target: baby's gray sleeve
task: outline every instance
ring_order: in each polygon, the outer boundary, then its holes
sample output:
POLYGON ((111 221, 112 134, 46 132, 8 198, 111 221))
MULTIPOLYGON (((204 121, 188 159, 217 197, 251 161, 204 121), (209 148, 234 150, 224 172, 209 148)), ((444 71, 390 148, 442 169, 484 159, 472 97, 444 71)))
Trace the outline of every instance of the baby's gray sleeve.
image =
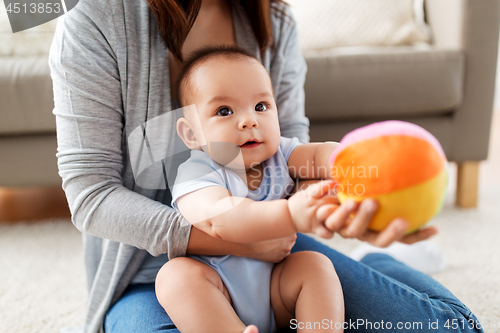
POLYGON ((79 5, 59 19, 55 37, 50 51, 49 62, 53 82, 58 149, 57 154, 59 171, 72 215, 72 221, 80 231, 94 236, 128 244, 146 250, 153 255, 168 253, 170 258, 184 255, 187 247, 191 226, 176 210, 125 188, 122 182, 122 173, 124 161, 122 147, 124 120, 122 93, 116 53, 116 39, 113 32, 112 10, 107 2, 81 1, 79 5))

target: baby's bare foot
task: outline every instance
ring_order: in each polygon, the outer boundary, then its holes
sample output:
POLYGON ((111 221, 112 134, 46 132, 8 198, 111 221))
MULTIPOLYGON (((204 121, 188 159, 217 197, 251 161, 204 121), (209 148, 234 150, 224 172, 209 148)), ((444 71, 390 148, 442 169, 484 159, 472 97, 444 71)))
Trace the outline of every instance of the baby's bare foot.
POLYGON ((258 328, 254 325, 251 325, 247 326, 243 333, 258 333, 258 328))

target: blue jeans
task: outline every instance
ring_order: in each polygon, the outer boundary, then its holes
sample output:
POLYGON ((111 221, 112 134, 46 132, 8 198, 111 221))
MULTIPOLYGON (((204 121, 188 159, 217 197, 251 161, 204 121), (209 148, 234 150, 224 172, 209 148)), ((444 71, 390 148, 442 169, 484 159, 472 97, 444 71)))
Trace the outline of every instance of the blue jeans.
MULTIPOLYGON (((345 332, 378 332, 383 331, 408 332, 484 332, 476 326, 477 320, 468 308, 464 305, 450 292, 431 277, 414 270, 384 254, 370 254, 357 262, 307 236, 299 234, 292 252, 308 250, 320 252, 331 259, 341 282, 345 301, 345 319, 344 328, 345 332)), ((106 333, 149 332, 179 333, 155 297, 154 284, 143 285, 131 285, 118 302, 111 307, 105 318, 105 329, 106 333)))

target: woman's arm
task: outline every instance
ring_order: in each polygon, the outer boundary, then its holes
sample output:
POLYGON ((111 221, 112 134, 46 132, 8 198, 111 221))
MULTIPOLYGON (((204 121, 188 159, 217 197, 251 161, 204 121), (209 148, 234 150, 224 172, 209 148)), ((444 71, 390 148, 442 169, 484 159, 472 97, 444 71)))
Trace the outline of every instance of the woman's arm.
POLYGON ((242 257, 250 257, 262 261, 276 263, 284 259, 290 252, 295 243, 296 238, 296 234, 287 237, 274 239, 252 243, 238 243, 226 241, 219 238, 215 238, 202 231, 197 228, 193 227, 190 234, 189 243, 187 249, 187 254, 192 255, 224 255, 229 254, 242 257))
POLYGON ((125 26, 114 26, 119 20, 113 20, 113 13, 124 8, 113 8, 109 2, 83 2, 61 17, 51 49, 49 61, 53 83, 55 104, 54 113, 56 117, 58 148, 57 154, 59 171, 72 215, 72 221, 80 231, 98 237, 129 244, 148 251, 154 255, 168 252, 171 257, 184 255, 188 242, 191 227, 178 212, 163 204, 132 191, 123 185, 133 186, 133 179, 124 179, 128 161, 124 133, 128 114, 141 110, 127 110, 127 94, 138 93, 127 90, 126 53, 125 26))

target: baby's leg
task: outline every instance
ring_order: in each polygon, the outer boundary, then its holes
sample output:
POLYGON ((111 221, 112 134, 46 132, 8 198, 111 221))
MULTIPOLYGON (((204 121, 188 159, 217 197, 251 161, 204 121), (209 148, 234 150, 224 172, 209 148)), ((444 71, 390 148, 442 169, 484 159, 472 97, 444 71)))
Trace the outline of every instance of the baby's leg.
POLYGON ((232 307, 229 293, 216 271, 209 266, 194 259, 182 257, 170 260, 160 270, 156 279, 156 294, 159 302, 173 321, 179 331, 184 333, 195 332, 234 333, 238 332, 253 333, 258 332, 255 326, 246 327, 240 320, 232 307))
POLYGON ((297 332, 341 332, 344 320, 344 301, 340 283, 331 261, 325 256, 319 253, 310 251, 304 251, 290 255, 274 267, 271 279, 271 301, 278 328, 286 327, 297 328, 297 332))

